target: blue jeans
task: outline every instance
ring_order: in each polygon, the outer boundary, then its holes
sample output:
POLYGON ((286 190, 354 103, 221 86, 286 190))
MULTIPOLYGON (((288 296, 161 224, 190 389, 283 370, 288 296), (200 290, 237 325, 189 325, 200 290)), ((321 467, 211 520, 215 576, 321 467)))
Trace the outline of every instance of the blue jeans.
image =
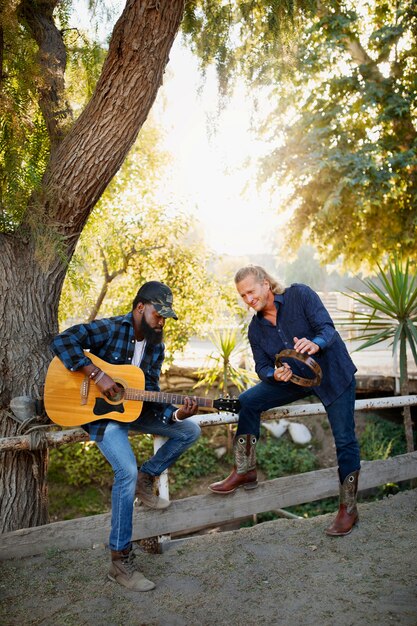
POLYGON ((114 480, 112 490, 112 502, 111 529, 109 541, 110 550, 120 551, 130 546, 132 534, 132 522, 137 476, 138 472, 137 461, 130 444, 128 437, 129 430, 162 436, 168 439, 152 457, 141 466, 140 470, 154 476, 158 476, 176 461, 180 455, 196 441, 200 435, 200 427, 193 422, 187 420, 166 424, 162 420, 153 410, 146 410, 145 404, 141 416, 134 423, 122 423, 115 421, 109 421, 104 433, 103 440, 95 442, 114 470, 114 480))
MULTIPOLYGON (((342 482, 350 473, 360 469, 360 459, 359 446, 355 432, 354 410, 355 398, 355 378, 348 387, 333 403, 325 407, 335 441, 340 481, 342 482)), ((267 409, 282 406, 312 394, 311 390, 298 386, 293 383, 278 383, 262 381, 239 396, 241 404, 238 423, 237 434, 252 434, 259 438, 260 432, 260 414, 267 409)))

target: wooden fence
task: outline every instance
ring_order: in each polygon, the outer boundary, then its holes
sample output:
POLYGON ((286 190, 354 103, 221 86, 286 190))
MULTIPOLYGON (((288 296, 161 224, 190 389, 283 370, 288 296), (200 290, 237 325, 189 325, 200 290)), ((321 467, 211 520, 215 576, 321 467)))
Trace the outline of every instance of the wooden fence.
MULTIPOLYGON (((162 511, 135 509, 133 519, 133 540, 139 540, 157 535, 162 536, 180 532, 191 532, 203 526, 216 525, 253 514, 275 510, 336 495, 338 491, 338 480, 337 467, 275 479, 261 483, 256 490, 249 491, 239 490, 227 497, 211 494, 190 497, 172 502, 170 507, 162 511)), ((48 524, 7 533, 0 536, 0 559, 23 557, 42 553, 49 549, 58 549, 65 550, 97 547, 104 544, 108 539, 110 528, 110 514, 105 514, 48 524)), ((417 451, 381 461, 363 462, 360 479, 360 491, 391 482, 399 482, 417 477, 417 451)))
MULTIPOLYGON (((176 533, 190 533, 199 528, 213 526, 259 513, 275 510, 338 495, 338 473, 335 467, 302 474, 279 478, 261 483, 256 490, 248 491, 240 490, 226 497, 213 494, 201 495, 173 501, 168 509, 158 511, 135 508, 133 519, 133 539, 137 540, 176 533)), ((110 513, 18 530, 0 535, 0 559, 5 559, 39 554, 49 549, 71 549, 90 548, 107 542, 110 526, 110 513)), ((417 451, 385 460, 362 463, 359 490, 363 491, 390 482, 399 482, 417 477, 417 451)), ((266 419, 288 418, 326 413, 321 404, 303 404, 274 409, 262 415, 266 419)), ((356 401, 356 410, 369 410, 391 406, 417 405, 417 396, 398 397, 356 401)), ((221 416, 211 414, 192 418, 204 425, 236 422, 238 417, 233 415, 221 416)), ((19 438, 18 449, 27 449, 27 435, 19 438)), ((85 433, 81 430, 79 437, 85 439, 85 433)), ((52 434, 65 436, 65 432, 52 434)), ((0 449, 6 450, 4 442, 0 449)))

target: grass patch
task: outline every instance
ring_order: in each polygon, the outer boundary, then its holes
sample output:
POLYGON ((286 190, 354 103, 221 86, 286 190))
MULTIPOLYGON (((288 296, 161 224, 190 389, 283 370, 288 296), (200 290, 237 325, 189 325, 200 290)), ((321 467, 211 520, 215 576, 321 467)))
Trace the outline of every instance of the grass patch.
POLYGON ((374 414, 370 414, 363 432, 359 438, 359 442, 361 451, 361 458, 368 461, 384 459, 406 453, 406 442, 404 429, 403 425, 394 423, 379 417, 374 414))

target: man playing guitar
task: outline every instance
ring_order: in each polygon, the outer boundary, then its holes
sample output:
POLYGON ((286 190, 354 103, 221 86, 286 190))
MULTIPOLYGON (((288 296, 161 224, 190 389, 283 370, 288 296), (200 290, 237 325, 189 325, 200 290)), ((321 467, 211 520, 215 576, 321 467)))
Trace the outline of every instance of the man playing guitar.
POLYGON ((106 418, 106 397, 111 402, 119 397, 121 391, 120 386, 106 371, 95 364, 89 354, 94 355, 111 365, 137 365, 144 373, 145 389, 158 395, 161 368, 164 358, 163 329, 167 318, 178 319, 172 307, 173 299, 171 289, 159 281, 150 281, 141 286, 133 302, 132 311, 124 315, 73 326, 56 337, 52 345, 53 351, 69 371, 84 373, 87 385, 94 385, 104 398, 100 398, 93 421, 83 426, 114 469, 114 481, 112 492, 112 510, 109 546, 111 550, 111 565, 108 576, 112 580, 132 590, 147 591, 155 587, 154 583, 148 580, 134 566, 132 544, 132 522, 134 502, 136 496, 148 507, 162 509, 169 506, 169 501, 156 496, 154 492, 154 481, 161 473, 175 462, 200 436, 200 427, 195 423, 186 419, 198 411, 197 399, 185 396, 183 405, 179 408, 170 403, 144 402, 139 417, 128 423, 106 418), (167 439, 157 452, 138 469, 136 459, 128 439, 129 430, 163 436, 167 439))

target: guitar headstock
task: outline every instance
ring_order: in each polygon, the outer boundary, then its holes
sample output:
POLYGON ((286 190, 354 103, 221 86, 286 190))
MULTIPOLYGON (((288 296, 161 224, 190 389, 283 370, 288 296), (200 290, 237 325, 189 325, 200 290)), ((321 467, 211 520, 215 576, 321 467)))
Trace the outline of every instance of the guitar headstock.
POLYGON ((225 397, 221 397, 213 401, 213 407, 219 411, 235 413, 238 413, 240 409, 240 403, 239 399, 235 398, 225 397))

